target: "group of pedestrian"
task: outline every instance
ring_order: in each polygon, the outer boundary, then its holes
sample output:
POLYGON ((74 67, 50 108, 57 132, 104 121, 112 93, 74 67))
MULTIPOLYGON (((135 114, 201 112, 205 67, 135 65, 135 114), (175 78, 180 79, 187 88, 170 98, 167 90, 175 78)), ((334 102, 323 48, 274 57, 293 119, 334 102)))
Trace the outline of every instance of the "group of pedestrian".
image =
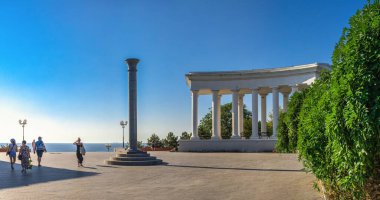
MULTIPOLYGON (((28 145, 27 145, 25 140, 23 140, 19 150, 15 139, 11 139, 6 154, 10 159, 11 169, 14 170, 14 165, 16 162, 16 155, 19 161, 21 161, 22 173, 26 173, 27 169, 31 169, 32 165, 31 156, 30 154, 31 150, 28 145), (18 151, 18 156, 17 154, 18 151)), ((38 137, 37 141, 33 140, 32 145, 34 154, 38 153, 37 154, 38 167, 41 167, 41 162, 43 155, 44 152, 47 152, 45 144, 42 140, 42 137, 38 137)), ((76 154, 78 162, 78 167, 83 167, 83 156, 85 155, 86 151, 82 142, 80 138, 78 136, 78 139, 72 144, 76 145, 76 154)))
MULTIPOLYGON (((17 158, 21 161, 22 173, 26 173, 26 169, 31 169, 32 165, 31 164, 31 158, 30 153, 31 151, 25 140, 23 140, 19 150, 15 140, 16 139, 11 139, 6 153, 10 158, 11 169, 14 170, 14 165, 16 161, 16 156, 18 151, 18 155, 17 158)), ((41 161, 43 153, 46 152, 46 147, 43 141, 42 142, 42 137, 38 137, 38 141, 33 140, 32 147, 33 145, 33 149, 34 155, 37 151, 38 163, 38 167, 41 167, 41 161)))

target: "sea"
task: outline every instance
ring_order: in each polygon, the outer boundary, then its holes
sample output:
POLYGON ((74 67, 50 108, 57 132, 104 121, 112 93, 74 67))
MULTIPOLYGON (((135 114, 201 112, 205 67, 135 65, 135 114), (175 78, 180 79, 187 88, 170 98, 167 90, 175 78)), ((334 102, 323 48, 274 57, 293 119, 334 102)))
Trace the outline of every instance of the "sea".
MULTIPOLYGON (((87 152, 102 152, 113 151, 115 147, 116 148, 120 148, 123 146, 122 143, 85 143, 84 146, 87 152), (105 146, 108 144, 112 145, 111 146, 109 149, 105 146)), ((49 152, 75 152, 76 150, 76 146, 71 143, 45 143, 45 145, 48 153, 49 152)), ((32 144, 26 144, 31 148, 32 148, 32 144)), ((0 145, 8 145, 5 143, 0 143, 0 145)), ((125 147, 128 147, 126 143, 125 147)), ((20 145, 19 143, 18 146, 20 145)))

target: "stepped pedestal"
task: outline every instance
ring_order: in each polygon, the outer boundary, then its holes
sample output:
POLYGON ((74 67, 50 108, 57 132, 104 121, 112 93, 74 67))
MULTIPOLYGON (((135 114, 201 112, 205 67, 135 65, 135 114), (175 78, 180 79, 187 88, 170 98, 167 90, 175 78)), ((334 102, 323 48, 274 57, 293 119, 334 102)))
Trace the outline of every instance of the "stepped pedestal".
POLYGON ((134 166, 142 166, 157 165, 162 164, 162 160, 155 158, 157 157, 152 156, 151 157, 149 153, 146 152, 139 151, 135 152, 119 152, 115 155, 117 156, 112 157, 108 160, 105 160, 106 164, 115 165, 134 166))

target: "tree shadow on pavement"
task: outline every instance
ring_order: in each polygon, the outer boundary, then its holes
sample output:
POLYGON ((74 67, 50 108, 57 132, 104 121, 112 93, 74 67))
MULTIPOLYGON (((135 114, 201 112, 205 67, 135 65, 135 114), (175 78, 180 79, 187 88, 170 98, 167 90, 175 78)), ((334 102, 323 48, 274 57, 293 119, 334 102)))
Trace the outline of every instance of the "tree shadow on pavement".
POLYGON ((218 167, 204 166, 200 166, 182 165, 168 164, 165 166, 174 167, 191 168, 208 169, 228 170, 235 170, 252 171, 260 171, 277 172, 306 172, 305 170, 301 169, 270 169, 252 168, 243 168, 225 167, 218 167))
POLYGON ((93 172, 86 172, 73 170, 56 168, 48 167, 42 166, 44 167, 39 167, 33 166, 33 170, 27 170, 26 174, 21 174, 21 168, 20 164, 15 164, 15 169, 11 171, 10 163, 8 162, 0 161, 0 190, 2 189, 18 187, 26 186, 34 184, 43 183, 54 181, 58 181, 63 180, 80 178, 100 174, 93 172))

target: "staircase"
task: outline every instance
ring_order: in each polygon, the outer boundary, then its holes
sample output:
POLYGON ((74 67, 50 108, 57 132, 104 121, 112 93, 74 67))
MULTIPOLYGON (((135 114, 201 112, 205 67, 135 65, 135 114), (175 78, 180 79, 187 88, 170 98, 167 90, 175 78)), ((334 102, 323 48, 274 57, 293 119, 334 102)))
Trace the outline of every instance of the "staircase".
POLYGON ((162 160, 158 159, 155 157, 146 152, 139 151, 137 152, 118 152, 115 157, 110 157, 110 159, 105 161, 107 163, 105 164, 114 165, 135 166, 142 166, 157 165, 162 164, 162 160))

